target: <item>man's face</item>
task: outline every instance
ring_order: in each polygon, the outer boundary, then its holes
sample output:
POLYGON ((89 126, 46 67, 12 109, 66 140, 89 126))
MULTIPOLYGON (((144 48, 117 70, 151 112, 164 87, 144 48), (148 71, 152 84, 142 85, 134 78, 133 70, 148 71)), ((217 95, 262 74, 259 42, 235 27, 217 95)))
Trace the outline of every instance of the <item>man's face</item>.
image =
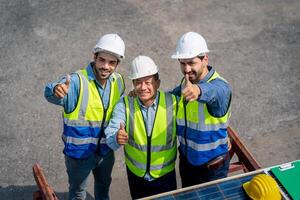
POLYGON ((101 52, 94 56, 94 58, 95 65, 94 66, 94 70, 96 77, 98 81, 103 81, 109 78, 109 77, 115 70, 118 64, 118 59, 114 56, 110 54, 103 52, 101 52))
POLYGON ((157 91, 160 85, 160 80, 156 80, 154 77, 154 75, 150 75, 152 76, 149 76, 141 78, 134 80, 133 81, 134 90, 136 94, 139 98, 142 103, 146 106, 148 106, 152 104, 156 96, 157 91))
POLYGON ((203 73, 207 66, 208 62, 208 58, 206 55, 203 57, 196 57, 188 59, 179 59, 180 67, 181 65, 181 70, 184 75, 186 74, 189 76, 189 80, 193 83, 197 83, 200 79, 201 80, 203 73))

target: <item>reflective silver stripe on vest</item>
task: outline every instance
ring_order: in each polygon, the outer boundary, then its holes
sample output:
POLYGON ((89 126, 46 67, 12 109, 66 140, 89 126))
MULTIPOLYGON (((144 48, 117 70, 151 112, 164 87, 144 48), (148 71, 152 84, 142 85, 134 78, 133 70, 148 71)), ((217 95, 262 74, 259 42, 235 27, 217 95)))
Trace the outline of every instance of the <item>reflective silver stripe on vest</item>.
POLYGON ((129 97, 128 99, 129 109, 129 121, 130 119, 129 123, 130 121, 129 126, 129 138, 134 138, 134 114, 132 113, 135 113, 134 100, 134 98, 133 97, 129 97))
POLYGON ((81 71, 77 71, 78 75, 81 77, 82 83, 82 87, 84 87, 79 89, 82 89, 82 98, 80 108, 79 119, 81 120, 85 120, 84 118, 86 111, 87 106, 89 97, 89 92, 85 92, 85 91, 89 91, 88 88, 88 81, 84 75, 83 75, 81 71))
MULTIPOLYGON (((208 151, 216 149, 219 145, 223 145, 227 144, 227 137, 223 138, 211 143, 203 144, 198 144, 191 140, 188 140, 187 138, 187 146, 197 151, 208 151)), ((185 140, 182 136, 178 136, 178 140, 183 144, 186 145, 185 140)))
POLYGON ((176 109, 173 106, 173 102, 172 95, 168 93, 165 93, 166 104, 167 118, 167 137, 166 142, 167 144, 172 143, 173 137, 173 109, 176 109))
POLYGON ((115 74, 116 79, 117 81, 118 87, 120 94, 121 95, 124 91, 124 87, 123 80, 120 74, 115 74), (123 90, 120 90, 121 89, 123 90))
MULTIPOLYGON (((213 124, 205 125, 203 121, 199 121, 199 123, 195 123, 193 122, 187 121, 187 127, 191 128, 198 131, 216 131, 222 128, 224 129, 227 128, 228 124, 228 123, 213 124)), ((183 119, 177 119, 177 125, 185 126, 185 120, 183 119)))
MULTIPOLYGON (((151 146, 151 150, 149 151, 154 152, 158 152, 171 149, 173 148, 177 141, 176 140, 172 140, 174 141, 171 141, 165 145, 157 146, 151 146)), ((128 144, 137 149, 144 152, 147 152, 147 145, 143 145, 135 143, 135 141, 131 138, 129 138, 128 143, 128 144)))
MULTIPOLYGON (((159 170, 164 168, 165 167, 175 163, 176 157, 175 155, 174 158, 160 165, 150 165, 150 171, 153 170, 159 170)), ((145 164, 140 163, 129 156, 127 152, 125 151, 124 150, 125 154, 125 157, 136 167, 142 170, 146 170, 147 165, 145 164)))
POLYGON ((93 121, 79 120, 81 119, 77 120, 73 120, 66 118, 64 118, 64 124, 66 124, 66 125, 75 127, 78 126, 86 126, 95 128, 97 127, 101 127, 102 121, 93 121))
MULTIPOLYGON (((197 123, 193 122, 187 120, 187 127, 191 128, 195 130, 202 131, 216 131, 222 128, 227 128, 228 124, 228 119, 226 123, 212 124, 205 124, 204 113, 204 107, 203 103, 199 103, 198 106, 198 116, 199 118, 197 123)), ((185 120, 183 119, 178 119, 177 117, 177 125, 185 126, 185 120)))
POLYGON ((91 137, 87 138, 76 138, 68 136, 62 135, 62 138, 65 143, 69 143, 77 145, 89 144, 92 143, 96 145, 98 144, 98 140, 100 139, 91 137))

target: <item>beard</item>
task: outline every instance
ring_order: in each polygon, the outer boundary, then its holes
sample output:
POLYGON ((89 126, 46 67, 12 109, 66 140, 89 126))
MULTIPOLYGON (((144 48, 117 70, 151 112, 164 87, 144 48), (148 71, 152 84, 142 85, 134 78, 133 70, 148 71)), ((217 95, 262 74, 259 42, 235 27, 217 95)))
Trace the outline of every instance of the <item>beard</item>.
POLYGON ((189 77, 189 81, 193 83, 194 84, 198 82, 200 80, 201 72, 200 70, 198 71, 193 70, 188 73, 186 73, 189 77))
POLYGON ((108 79, 108 78, 111 74, 112 72, 109 70, 101 68, 96 68, 95 66, 94 72, 95 70, 96 77, 101 80, 108 79))

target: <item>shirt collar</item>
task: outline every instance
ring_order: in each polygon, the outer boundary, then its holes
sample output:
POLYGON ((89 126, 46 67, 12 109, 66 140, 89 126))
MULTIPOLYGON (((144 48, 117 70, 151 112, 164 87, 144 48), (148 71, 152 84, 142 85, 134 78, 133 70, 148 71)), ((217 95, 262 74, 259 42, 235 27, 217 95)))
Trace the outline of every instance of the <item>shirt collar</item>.
POLYGON ((208 74, 203 78, 205 79, 200 80, 199 83, 203 83, 208 81, 210 77, 214 74, 215 70, 210 66, 207 66, 208 70, 208 74))

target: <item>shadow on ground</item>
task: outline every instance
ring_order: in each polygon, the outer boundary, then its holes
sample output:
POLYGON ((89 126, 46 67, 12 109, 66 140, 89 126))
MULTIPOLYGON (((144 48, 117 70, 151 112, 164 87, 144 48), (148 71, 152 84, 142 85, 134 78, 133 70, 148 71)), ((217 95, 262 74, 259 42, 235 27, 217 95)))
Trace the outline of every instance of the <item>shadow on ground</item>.
MULTIPOLYGON (((33 185, 23 186, 19 186, 11 185, 7 187, 1 187, 0 185, 0 199, 5 199, 10 200, 8 199, 21 200, 26 200, 33 199, 33 193, 38 190, 37 186, 33 185)), ((62 193, 57 192, 56 194, 59 199, 62 200, 66 200, 68 196, 68 193, 66 192, 60 192, 62 193)), ((93 200, 93 198, 88 192, 86 200, 93 200)))

